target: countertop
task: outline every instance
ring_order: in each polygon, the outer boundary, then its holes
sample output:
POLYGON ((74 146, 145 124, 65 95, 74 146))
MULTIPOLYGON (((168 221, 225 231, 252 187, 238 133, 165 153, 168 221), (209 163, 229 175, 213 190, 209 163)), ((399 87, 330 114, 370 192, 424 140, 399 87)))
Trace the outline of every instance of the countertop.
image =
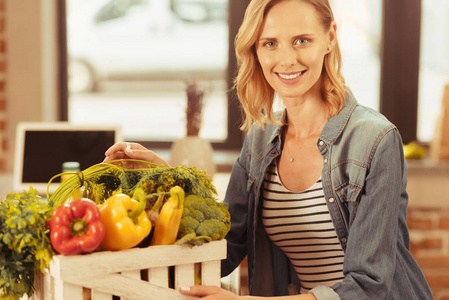
MULTIPOLYGON (((407 188, 409 195, 409 205, 423 207, 445 207, 449 208, 449 161, 439 162, 428 160, 422 160, 416 161, 410 160, 408 163, 408 183, 407 188)), ((228 182, 232 165, 236 157, 235 154, 229 155, 221 154, 221 160, 218 165, 218 171, 214 177, 214 183, 217 189, 219 199, 222 200, 224 197, 228 182)), ((7 193, 12 192, 12 173, 0 173, 0 200, 5 199, 7 193)))

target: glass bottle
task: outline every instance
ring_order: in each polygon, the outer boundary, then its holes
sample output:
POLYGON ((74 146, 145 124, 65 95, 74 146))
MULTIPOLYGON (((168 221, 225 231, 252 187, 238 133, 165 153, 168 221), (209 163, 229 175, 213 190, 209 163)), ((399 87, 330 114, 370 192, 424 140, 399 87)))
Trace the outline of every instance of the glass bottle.
MULTIPOLYGON (((79 162, 71 161, 67 161, 62 164, 62 170, 63 174, 61 176, 61 184, 63 184, 66 180, 72 176, 77 176, 76 172, 80 171, 80 166, 79 162)), ((75 200, 80 199, 82 194, 81 191, 81 185, 80 188, 76 189, 72 194, 72 199, 75 200)))

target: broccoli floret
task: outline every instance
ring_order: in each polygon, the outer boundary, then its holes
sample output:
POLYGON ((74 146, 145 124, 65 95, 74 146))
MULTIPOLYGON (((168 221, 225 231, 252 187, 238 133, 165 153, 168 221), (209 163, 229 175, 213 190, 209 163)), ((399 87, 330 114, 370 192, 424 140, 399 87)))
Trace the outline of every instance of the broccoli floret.
POLYGON ((179 226, 178 236, 183 236, 191 233, 195 233, 195 232, 198 227, 200 223, 195 219, 188 215, 187 216, 183 216, 181 219, 180 228, 179 226))
POLYGON ((194 209, 190 209, 190 214, 186 214, 193 218, 199 222, 204 222, 202 221, 206 220, 205 216, 202 211, 194 209))
POLYGON ((229 219, 229 214, 227 210, 227 207, 222 203, 214 203, 216 204, 212 206, 208 206, 204 212, 205 218, 206 219, 215 219, 219 220, 224 223, 226 223, 229 219))
POLYGON ((212 238, 212 240, 216 240, 223 239, 229 230, 227 227, 227 224, 223 223, 216 219, 209 219, 199 224, 199 225, 195 232, 199 236, 208 236, 212 238))
POLYGON ((204 198, 194 195, 190 195, 185 198, 183 214, 177 238, 178 238, 177 244, 184 244, 186 243, 191 246, 197 245, 214 240, 223 239, 230 230, 230 216, 226 204, 217 202, 217 201, 211 198, 204 198))
POLYGON ((194 195, 186 196, 186 200, 185 205, 186 206, 194 210, 204 211, 206 207, 212 206, 216 204, 216 200, 209 198, 203 198, 199 196, 194 195))

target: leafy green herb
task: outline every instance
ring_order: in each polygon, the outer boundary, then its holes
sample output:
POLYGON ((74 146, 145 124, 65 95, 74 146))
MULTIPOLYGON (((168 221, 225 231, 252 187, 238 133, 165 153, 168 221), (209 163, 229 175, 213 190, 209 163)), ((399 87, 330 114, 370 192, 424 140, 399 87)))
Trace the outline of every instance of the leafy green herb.
MULTIPOLYGON (((149 168, 133 169, 129 169, 120 165, 121 159, 113 162, 94 165, 80 172, 64 181, 50 198, 49 205, 53 208, 68 202, 73 192, 81 187, 84 191, 83 196, 92 200, 99 204, 103 202, 112 195, 118 192, 127 194, 131 197, 137 188, 142 188, 146 194, 149 194, 168 191, 173 187, 177 185, 181 187, 185 190, 186 195, 195 195, 207 198, 213 198, 217 193, 210 176, 206 171, 198 170, 194 167, 190 168, 185 166, 171 167, 167 167, 143 161, 132 160, 143 164, 147 164, 149 168)), ((150 201, 155 201, 155 199, 150 199, 150 201)))
MULTIPOLYGON (((134 191, 138 187, 142 187, 147 194, 167 191, 174 186, 179 186, 184 189, 186 195, 194 195, 211 198, 217 193, 211 178, 205 171, 196 169, 195 167, 189 168, 185 166, 180 166, 168 168, 161 166, 149 169, 143 173, 138 183, 130 188, 130 191, 134 191)), ((127 187, 122 187, 125 192, 127 187)))
POLYGON ((6 200, 0 202, 0 298, 13 299, 18 299, 26 294, 30 297, 33 293, 34 275, 35 270, 39 270, 44 273, 45 269, 49 264, 54 254, 49 237, 47 235, 46 223, 51 218, 51 211, 46 203, 41 200, 37 192, 34 188, 30 187, 29 192, 25 191, 21 194, 15 193, 11 193, 7 195, 6 200))

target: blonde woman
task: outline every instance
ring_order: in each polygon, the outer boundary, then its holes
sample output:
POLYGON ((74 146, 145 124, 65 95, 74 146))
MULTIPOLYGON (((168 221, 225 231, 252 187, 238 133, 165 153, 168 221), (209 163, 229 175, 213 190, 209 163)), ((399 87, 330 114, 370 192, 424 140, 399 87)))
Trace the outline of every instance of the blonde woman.
MULTIPOLYGON (((235 84, 241 104, 247 116, 242 128, 248 132, 240 156, 234 165, 225 199, 231 214, 231 230, 227 236, 228 256, 222 263, 222 275, 227 275, 248 256, 249 289, 252 296, 279 297, 275 299, 359 300, 364 299, 432 299, 431 292, 419 267, 409 252, 409 237, 406 223, 407 197, 406 186, 406 163, 403 156, 401 138, 397 128, 379 113, 359 105, 350 90, 346 87, 340 71, 341 59, 332 11, 327 0, 252 0, 248 7, 236 40, 236 51, 239 62, 239 70, 235 84), (279 97, 285 106, 283 111, 276 113, 272 109, 275 96, 279 97)), ((113 146, 106 153, 106 160, 128 157, 162 162, 158 156, 139 145, 132 145, 133 151, 122 143, 113 146)), ((195 286, 182 288, 182 293, 207 299, 238 299, 238 296, 217 287, 195 286)))

